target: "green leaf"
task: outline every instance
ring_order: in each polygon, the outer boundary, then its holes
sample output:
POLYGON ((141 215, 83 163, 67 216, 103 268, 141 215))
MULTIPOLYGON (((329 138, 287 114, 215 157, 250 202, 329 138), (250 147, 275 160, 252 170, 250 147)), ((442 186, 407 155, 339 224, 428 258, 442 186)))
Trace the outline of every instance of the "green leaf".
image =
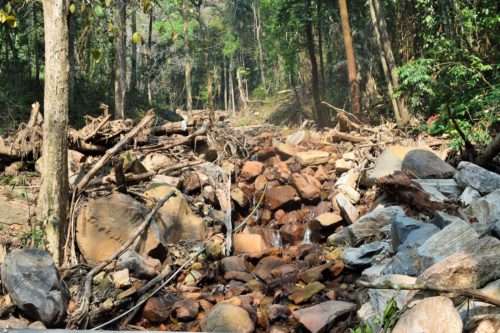
POLYGON ((96 5, 94 8, 94 10, 95 14, 99 17, 103 17, 104 15, 104 10, 100 5, 96 5))
POLYGON ((14 15, 9 15, 5 18, 5 22, 9 25, 10 28, 15 28, 17 27, 17 23, 16 18, 14 15))
POLYGON ((98 61, 100 57, 101 54, 99 50, 95 49, 92 49, 91 52, 92 58, 96 61, 98 61))
POLYGON ((69 11, 72 13, 70 14, 74 14, 76 10, 76 8, 75 4, 71 4, 69 8, 69 11))
POLYGON ((138 44, 142 42, 143 40, 143 39, 140 33, 138 32, 134 32, 133 36, 132 34, 132 39, 134 43, 134 44, 138 44))

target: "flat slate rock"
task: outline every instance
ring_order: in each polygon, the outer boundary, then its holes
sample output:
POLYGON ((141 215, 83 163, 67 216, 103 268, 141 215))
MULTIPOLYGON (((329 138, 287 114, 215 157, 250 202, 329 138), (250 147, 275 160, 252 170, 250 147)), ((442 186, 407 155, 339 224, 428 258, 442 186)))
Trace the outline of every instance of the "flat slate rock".
POLYGON ((316 333, 322 331, 327 331, 338 317, 349 312, 355 311, 356 305, 351 303, 340 301, 328 301, 313 306, 295 311, 292 313, 293 317, 297 320, 312 333, 316 333))
POLYGON ((59 279, 58 273, 52 258, 50 254, 40 249, 16 249, 6 257, 1 269, 1 276, 3 285, 11 296, 13 301, 21 310, 24 314, 33 319, 42 322, 48 327, 53 327, 62 323, 66 317, 66 311, 68 299, 67 291, 59 279))
POLYGON ((426 179, 443 179, 452 178, 456 172, 456 169, 438 157, 434 152, 426 150, 414 150, 407 153, 402 163, 402 170, 411 172, 412 173, 419 178, 426 179))
POLYGON ((460 185, 464 188, 471 187, 483 194, 488 194, 495 191, 500 188, 500 175, 493 172, 487 170, 470 162, 463 161, 459 163, 457 168, 458 172, 455 174, 454 178, 457 182, 460 185))
POLYGON ((390 249, 390 245, 386 242, 375 242, 363 245, 357 248, 350 248, 344 251, 342 255, 342 259, 347 265, 358 268, 362 268, 366 267, 370 265, 373 258, 377 255, 381 253, 390 249))

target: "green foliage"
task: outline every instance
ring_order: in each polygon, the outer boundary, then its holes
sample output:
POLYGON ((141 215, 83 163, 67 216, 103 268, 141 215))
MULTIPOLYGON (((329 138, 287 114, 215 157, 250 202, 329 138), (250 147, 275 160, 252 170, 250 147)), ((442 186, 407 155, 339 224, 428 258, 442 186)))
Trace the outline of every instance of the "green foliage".
POLYGON ((42 247, 44 243, 44 234, 43 230, 39 227, 36 227, 32 230, 21 233, 19 237, 20 241, 21 244, 26 247, 30 246, 31 247, 42 247))
MULTIPOLYGON (((382 318, 376 317, 373 321, 374 324, 377 325, 378 329, 377 331, 383 333, 389 333, 394 327, 397 321, 403 312, 403 310, 398 309, 397 304, 394 298, 392 298, 387 302, 382 318)), ((368 322, 364 325, 360 325, 354 329, 350 329, 350 333, 374 333, 374 329, 368 322)))

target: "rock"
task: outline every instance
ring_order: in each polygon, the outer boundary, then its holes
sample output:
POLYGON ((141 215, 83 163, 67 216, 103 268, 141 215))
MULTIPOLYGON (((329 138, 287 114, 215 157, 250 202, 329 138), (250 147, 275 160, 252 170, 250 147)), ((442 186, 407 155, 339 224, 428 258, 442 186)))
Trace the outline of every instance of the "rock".
POLYGON ((360 171, 356 168, 354 168, 342 174, 339 178, 335 183, 335 187, 337 188, 343 186, 347 186, 353 189, 357 187, 357 183, 360 176, 360 171))
POLYGON ((461 319, 451 300, 442 296, 438 296, 424 299, 405 312, 400 318, 391 333, 420 333, 424 332, 429 333, 440 333, 444 332, 451 333, 462 333, 463 324, 461 319))
POLYGON ((380 156, 376 159, 374 167, 371 172, 367 173, 367 175, 364 181, 365 185, 370 186, 374 185, 380 178, 390 175, 396 171, 400 171, 402 166, 403 161, 406 155, 410 152, 414 150, 421 150, 423 149, 430 150, 430 148, 420 147, 412 147, 394 146, 390 146, 385 149, 380 156))
POLYGON ((238 187, 236 187, 232 189, 230 193, 231 199, 237 203, 239 207, 244 208, 245 208, 248 206, 249 202, 249 200, 245 193, 238 187))
POLYGON ((424 187, 432 187, 441 193, 446 196, 459 197, 462 192, 462 187, 458 185, 458 183, 453 179, 413 179, 414 182, 424 187))
POLYGON ((219 303, 213 307, 205 318, 200 323, 201 330, 207 332, 223 332, 246 333, 250 333, 254 331, 255 325, 251 319, 247 311, 239 306, 229 303, 219 303))
POLYGON ((457 170, 458 170, 454 178, 458 184, 465 188, 467 187, 471 187, 483 194, 488 194, 500 188, 500 175, 489 171, 481 167, 469 162, 463 161, 459 163, 457 170))
POLYGON ((466 214, 470 216, 474 216, 480 224, 485 224, 492 225, 500 220, 500 189, 499 189, 479 199, 475 200, 470 205, 465 211, 466 214))
POLYGON ((314 174, 314 178, 316 178, 319 182, 323 182, 329 179, 327 172, 323 166, 321 165, 320 165, 314 174))
POLYGON ((236 271, 239 272, 248 272, 245 262, 245 258, 242 256, 231 256, 229 257, 225 257, 220 261, 222 271, 223 273, 236 271))
POLYGON ((312 333, 316 333, 321 331, 328 332, 335 320, 342 315, 356 310, 356 305, 351 303, 340 301, 328 301, 310 307, 301 309, 293 312, 292 316, 312 333))
MULTIPOLYGON (((86 206, 80 212, 77 219, 77 240, 78 246, 84 257, 91 263, 97 263, 108 259, 119 248, 127 241, 144 219, 147 213, 145 207, 139 202, 127 195, 119 193, 114 193, 108 196, 95 199, 90 199, 86 206)), ((134 249, 138 244, 140 254, 148 254, 161 245, 161 240, 157 232, 153 228, 149 228, 147 233, 145 239, 141 238, 135 242, 134 249)))
POLYGON ((4 224, 9 225, 23 225, 27 224, 30 218, 30 207, 29 203, 25 200, 21 200, 21 198, 17 198, 0 193, 0 225, 4 224))
POLYGON ((176 317, 178 321, 185 322, 195 320, 198 314, 199 310, 199 304, 193 300, 188 298, 175 302, 172 307, 172 311, 175 311, 176 317))
POLYGON ((388 206, 390 207, 381 208, 373 211, 363 216, 358 220, 347 228, 349 230, 349 234, 352 240, 353 245, 356 246, 360 244, 365 240, 372 237, 383 235, 381 229, 384 226, 392 224, 396 217, 404 216, 404 211, 398 206, 388 206))
POLYGON ((396 216, 392 224, 391 231, 392 246, 396 250, 407 248, 417 247, 421 245, 431 236, 441 230, 436 225, 428 223, 423 223, 417 220, 412 219, 405 216, 396 216))
POLYGON ((339 225, 343 218, 337 213, 333 213, 327 212, 318 216, 312 221, 309 223, 309 227, 312 233, 312 238, 316 241, 321 240, 328 235, 332 234, 339 225))
POLYGON ((269 256, 263 258, 259 261, 257 265, 252 272, 252 274, 256 275, 256 276, 265 281, 271 278, 271 271, 281 266, 286 264, 286 262, 282 259, 276 256, 269 256))
POLYGON ((297 192, 293 186, 287 185, 279 186, 267 189, 265 196, 265 207, 271 210, 275 210, 281 207, 298 202, 299 198, 297 192))
POLYGON ((304 282, 309 284, 323 279, 323 272, 324 272, 332 266, 329 263, 318 266, 316 266, 301 272, 299 276, 300 280, 304 282))
POLYGON ((146 258, 133 250, 128 250, 121 255, 117 261, 116 265, 116 269, 120 270, 124 269, 128 269, 131 274, 136 277, 145 279, 154 277, 160 272, 161 268, 161 262, 157 259, 152 258, 148 256, 146 258))
POLYGON ((318 180, 316 180, 313 176, 307 175, 303 175, 296 173, 291 175, 290 182, 297 190, 301 198, 307 200, 311 200, 318 199, 320 194, 321 189, 321 185, 318 180))
POLYGON ((389 251, 390 245, 386 242, 375 242, 363 245, 358 248, 350 248, 344 251, 342 255, 342 260, 348 265, 357 268, 363 268, 369 266, 373 258, 380 253, 389 251))
POLYGON ((291 300, 296 304, 300 304, 309 300, 315 295, 324 289, 326 287, 321 283, 316 281, 309 284, 303 287, 298 286, 294 288, 294 291, 287 297, 291 300))
POLYGON ((169 306, 162 297, 153 297, 148 299, 144 307, 143 314, 144 318, 153 323, 160 323, 164 322, 168 319, 169 315, 169 306))
POLYGON ((392 258, 387 258, 378 263, 373 263, 373 265, 367 268, 362 271, 361 276, 364 280, 369 281, 373 281, 377 278, 381 276, 386 268, 389 264, 391 262, 392 258))
POLYGON ((3 286, 9 293, 13 301, 26 315, 35 320, 41 321, 48 327, 53 327, 62 324, 66 316, 66 311, 68 300, 68 295, 66 290, 59 278, 57 270, 50 254, 40 249, 16 249, 7 256, 1 268, 1 278, 3 286))
POLYGON ((258 234, 242 233, 238 233, 233 235, 233 239, 234 253, 237 254, 247 253, 253 257, 261 257, 268 248, 268 246, 262 236, 258 234))
POLYGON ((434 152, 426 150, 414 150, 407 153, 402 163, 402 170, 410 172, 418 178, 425 179, 445 179, 452 178, 457 171, 450 165, 438 157, 434 152))
POLYGON ((301 144, 307 137, 307 132, 301 130, 289 135, 286 139, 286 144, 290 146, 296 146, 301 144))
POLYGON ((154 152, 147 155, 146 156, 142 161, 142 165, 148 170, 146 171, 156 171, 170 164, 176 163, 170 158, 165 154, 159 153, 154 153, 154 152))
POLYGON ((341 215, 348 223, 352 225, 353 224, 359 219, 359 213, 356 209, 346 197, 341 193, 338 193, 334 198, 340 210, 341 215))
POLYGON ((500 330, 500 314, 493 314, 491 315, 481 316, 473 323, 466 328, 470 328, 466 332, 475 333, 498 333, 500 330))
MULTIPOLYGON (((46 329, 46 326, 42 323, 43 322, 38 321, 34 322, 28 325, 28 328, 32 330, 35 329, 39 329, 41 330, 46 329)), ((1 328, 1 324, 0 326, 1 328)))
POLYGON ((290 312, 288 306, 279 304, 273 304, 269 306, 268 311, 268 316, 271 321, 273 321, 279 318, 283 319, 287 319, 290 312))
POLYGON ((456 246, 453 253, 426 269, 417 279, 417 283, 427 283, 440 286, 454 288, 475 289, 480 288, 490 281, 500 278, 500 240, 489 236, 479 239, 475 239, 473 243, 466 246, 460 247, 456 246))
POLYGON ((466 221, 460 220, 450 224, 442 229, 442 230, 434 234, 421 245, 418 249, 418 254, 421 259, 422 268, 427 268, 458 251, 467 249, 471 245, 477 242, 478 236, 474 229, 466 221))
POLYGON ((129 270, 127 269, 122 269, 124 270, 117 271, 111 274, 115 286, 116 288, 120 288, 129 286, 130 284, 129 270))
POLYGON ((343 194, 352 204, 354 204, 358 203, 361 197, 360 193, 348 185, 339 185, 337 188, 339 192, 343 194))
MULTIPOLYGON (((403 309, 407 301, 407 297, 410 293, 410 291, 403 290, 383 289, 368 289, 368 293, 372 307, 374 311, 379 318, 383 318, 384 311, 387 307, 387 303, 393 298, 396 302, 398 309, 403 309)), ((410 285, 415 284, 416 278, 411 276, 388 274, 390 275, 384 275, 377 278, 372 282, 375 284, 383 284, 387 283, 395 285, 399 284, 403 284, 410 285)))
POLYGON ((355 164, 354 163, 353 161, 347 161, 343 159, 339 159, 335 161, 335 169, 338 174, 341 174, 346 172, 353 168, 355 164))
POLYGON ((207 185, 203 187, 202 192, 202 197, 210 203, 213 204, 216 202, 216 193, 215 188, 211 185, 207 185))
POLYGON ((10 318, 4 320, 0 320, 0 328, 4 329, 6 330, 2 330, 7 332, 9 331, 5 329, 26 329, 29 325, 29 321, 25 319, 19 319, 14 317, 10 317, 10 318))
POLYGON ((179 189, 182 187, 182 182, 181 178, 164 175, 155 175, 152 179, 152 183, 163 184, 179 189))
POLYGON ((464 206, 468 206, 477 200, 481 198, 481 194, 478 191, 471 187, 466 187, 462 194, 461 194, 459 199, 463 207, 464 206))
POLYGON ((390 262, 383 270, 383 274, 395 274, 413 276, 417 276, 422 270, 421 260, 416 249, 418 248, 401 249, 392 257, 390 262))
POLYGON ((315 165, 324 164, 328 162, 329 158, 329 153, 328 153, 324 151, 315 150, 311 150, 309 151, 303 152, 299 152, 295 154, 295 157, 298 163, 303 167, 315 165))
POLYGON ((259 150, 255 155, 258 161, 265 161, 272 157, 276 155, 276 152, 274 147, 270 146, 266 146, 259 150))
POLYGON ((290 157, 296 154, 298 150, 297 149, 296 147, 292 147, 284 143, 282 143, 274 139, 273 139, 272 143, 275 148, 280 154, 285 156, 286 157, 290 157))
POLYGON ((327 245, 330 246, 341 247, 348 246, 352 246, 352 243, 348 228, 344 228, 339 232, 337 232, 330 235, 327 239, 327 245))
POLYGON ((198 240, 205 239, 206 235, 206 226, 204 221, 193 213, 184 195, 178 190, 167 185, 155 183, 151 183, 145 192, 146 196, 154 198, 163 198, 171 191, 175 191, 175 195, 170 198, 158 211, 159 219, 159 231, 162 238, 168 243, 176 243, 180 240, 198 240))
POLYGON ((347 152, 342 155, 342 158, 348 161, 355 161, 359 158, 355 155, 357 154, 353 151, 349 151, 351 152, 347 152))
POLYGON ((446 213, 441 211, 436 211, 434 217, 430 222, 431 223, 442 229, 451 224, 456 222, 460 223, 464 221, 464 220, 460 218, 446 213))
POLYGON ((255 161, 247 161, 243 166, 242 170, 241 171, 241 177, 246 180, 250 181, 254 179, 261 174, 264 170, 264 166, 261 162, 255 161))
POLYGON ((130 173, 139 174, 147 171, 146 169, 139 160, 136 153, 132 150, 128 150, 121 153, 120 156, 124 161, 123 162, 123 167, 124 173, 130 173))
POLYGON ((258 191, 262 191, 265 189, 267 182, 268 184, 267 178, 263 175, 259 175, 255 180, 254 184, 255 186, 255 190, 258 191))

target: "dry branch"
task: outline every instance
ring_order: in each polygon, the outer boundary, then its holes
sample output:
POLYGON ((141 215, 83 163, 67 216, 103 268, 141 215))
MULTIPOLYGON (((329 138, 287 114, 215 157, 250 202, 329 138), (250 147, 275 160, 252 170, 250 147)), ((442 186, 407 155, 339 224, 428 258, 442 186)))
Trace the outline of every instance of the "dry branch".
POLYGON ((108 122, 111 117, 111 115, 107 114, 109 115, 106 115, 95 129, 89 134, 85 137, 82 139, 86 142, 88 141, 95 136, 104 125, 108 122))

